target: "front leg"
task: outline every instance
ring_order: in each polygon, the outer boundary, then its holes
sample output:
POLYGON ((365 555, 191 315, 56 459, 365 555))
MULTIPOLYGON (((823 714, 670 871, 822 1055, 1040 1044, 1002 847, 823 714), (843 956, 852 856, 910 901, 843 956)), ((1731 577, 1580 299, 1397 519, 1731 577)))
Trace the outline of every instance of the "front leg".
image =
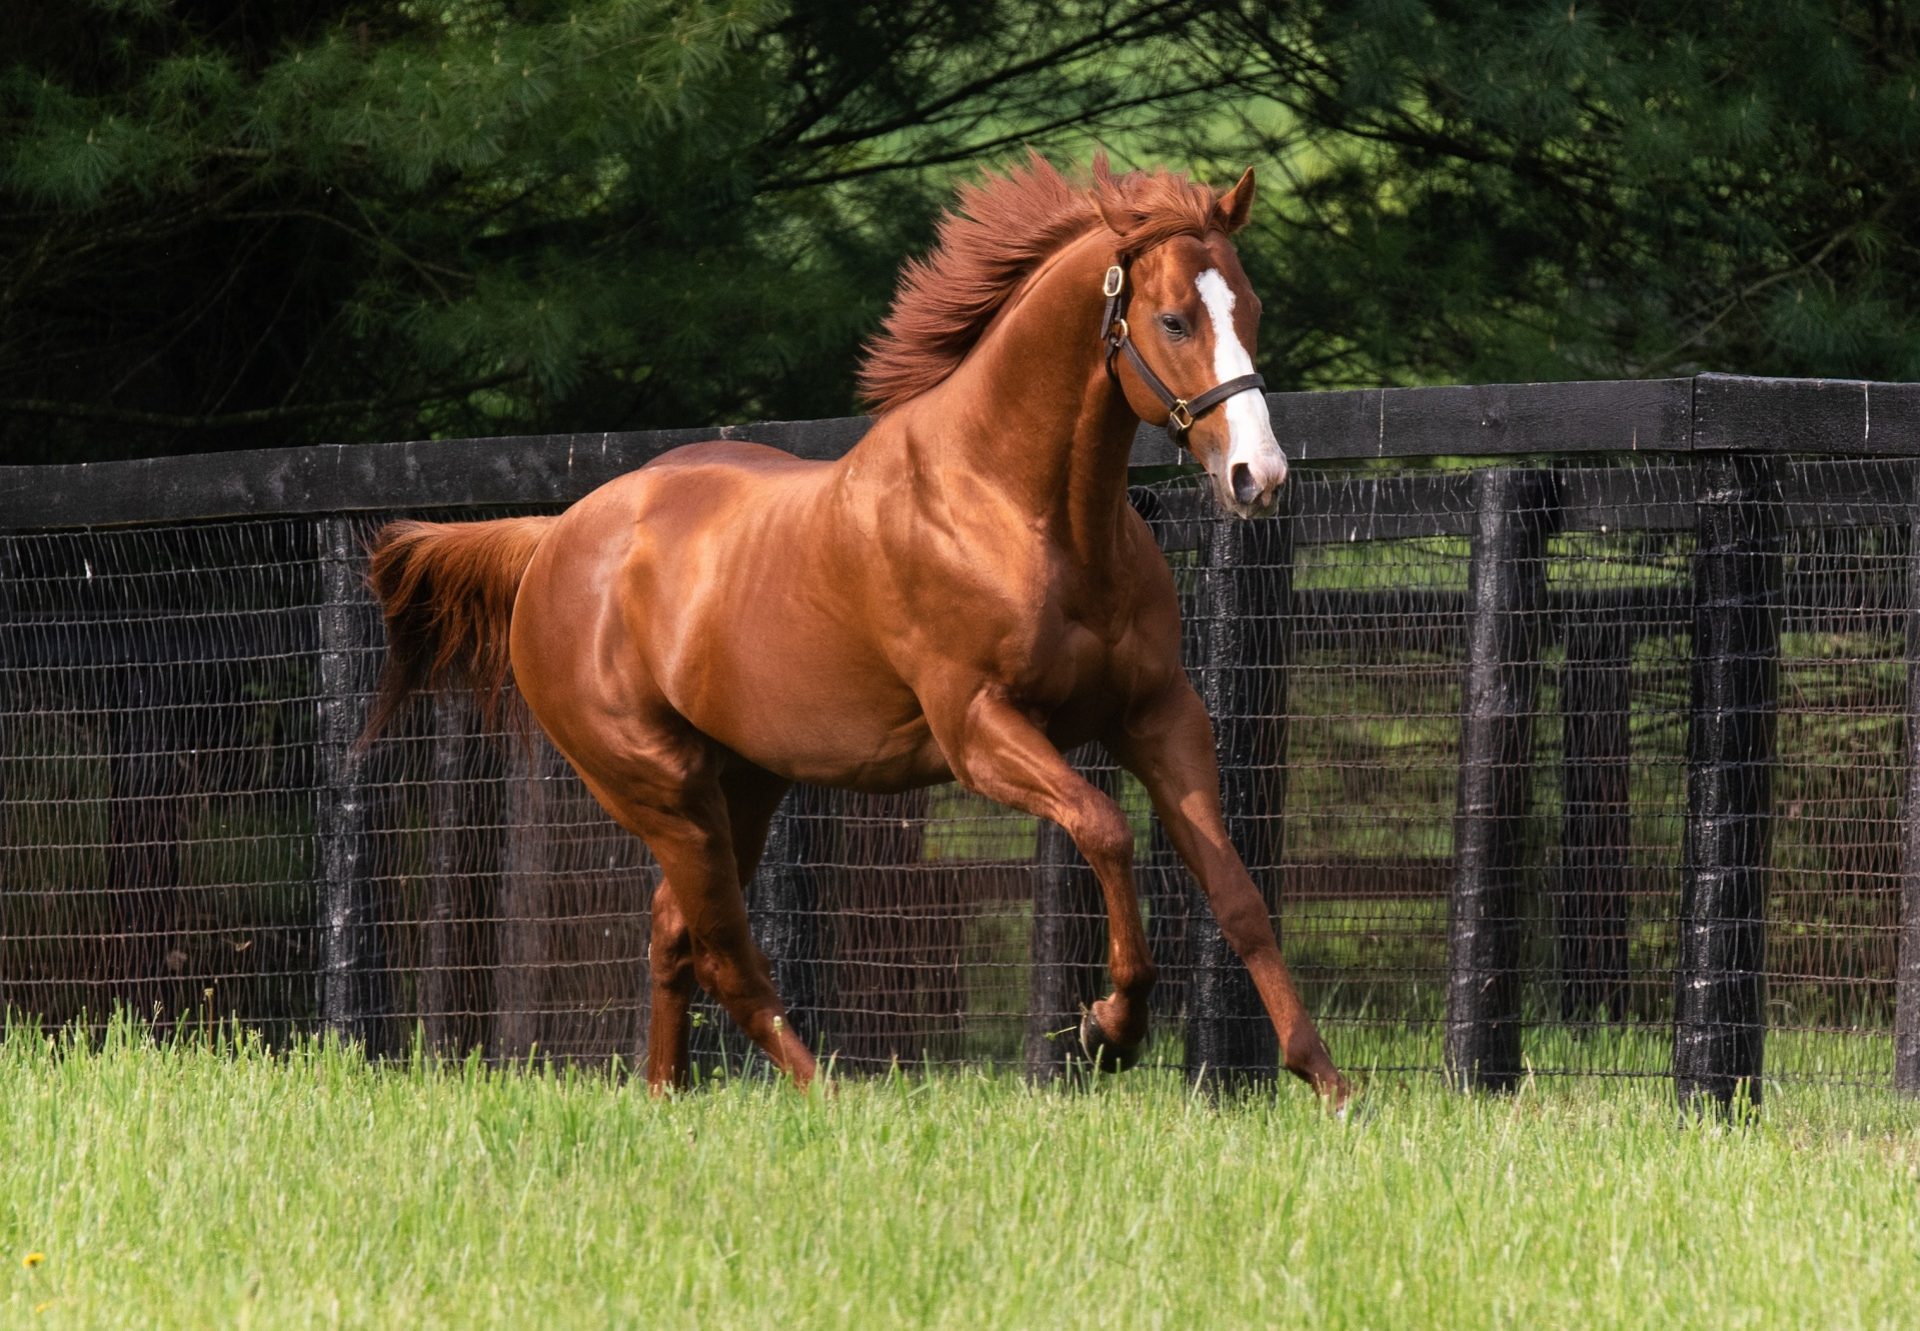
POLYGON ((1211 723, 1203 703, 1182 675, 1144 705, 1136 706, 1106 743, 1118 762, 1142 781, 1175 848, 1199 882, 1227 942, 1247 966, 1276 1031, 1284 1065, 1337 1107, 1345 1104, 1350 1087, 1334 1065, 1285 965, 1267 907, 1228 836, 1220 806, 1220 782, 1211 723))
POLYGON ((1148 952, 1132 875, 1133 836, 1128 820, 1117 804, 1072 769, 1035 720, 994 687, 961 686, 926 709, 929 722, 955 776, 964 786, 999 802, 1057 823, 1067 832, 1100 880, 1109 920, 1109 968, 1115 989, 1109 997, 1094 1003, 1081 1029, 1089 1057, 1101 1068, 1122 1069, 1135 1061, 1148 1029, 1148 998, 1157 974, 1148 952))

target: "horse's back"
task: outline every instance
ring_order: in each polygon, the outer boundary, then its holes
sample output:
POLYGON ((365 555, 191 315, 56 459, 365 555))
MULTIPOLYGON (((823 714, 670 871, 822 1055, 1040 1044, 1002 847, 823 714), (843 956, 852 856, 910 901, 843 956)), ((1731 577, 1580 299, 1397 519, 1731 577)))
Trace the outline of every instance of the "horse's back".
POLYGON ((785 472, 818 472, 831 467, 831 463, 801 458, 777 447, 748 441, 716 440, 679 446, 662 454, 639 469, 611 483, 644 476, 656 479, 666 474, 706 468, 725 470, 740 470, 752 473, 785 472))

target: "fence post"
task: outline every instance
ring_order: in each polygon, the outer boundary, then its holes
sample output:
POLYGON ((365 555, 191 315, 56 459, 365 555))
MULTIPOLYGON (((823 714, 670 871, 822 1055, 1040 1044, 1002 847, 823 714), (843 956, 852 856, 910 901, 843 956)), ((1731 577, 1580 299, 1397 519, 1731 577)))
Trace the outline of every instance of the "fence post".
MULTIPOLYGON (((1207 524, 1204 698, 1214 726, 1225 822, 1231 844, 1240 852, 1271 913, 1277 911, 1285 797, 1288 638, 1292 595, 1292 528, 1286 510, 1271 518, 1248 521, 1219 517, 1207 524)), ((1277 1040, 1246 968, 1225 941, 1213 913, 1196 886, 1190 886, 1187 928, 1191 969, 1188 986, 1185 1060, 1188 1076, 1249 1085, 1273 1080, 1278 1066, 1277 1040)))
POLYGON ((537 1048, 548 967, 549 903, 544 881, 550 859, 548 839, 550 755, 544 737, 534 731, 529 718, 520 729, 511 715, 507 727, 505 849, 495 921, 497 947, 492 1056, 504 1062, 529 1058, 537 1048))
MULTIPOLYGON (((19 701, 15 696, 15 685, 29 664, 28 636, 14 591, 20 581, 18 535, 0 532, 0 809, 16 800, 15 785, 20 766, 25 757, 19 701)), ((0 845, 0 1023, 25 1007, 16 1003, 14 973, 17 963, 14 912, 8 900, 16 875, 16 848, 0 845)))
POLYGON ((795 1033, 812 1048, 820 1049, 821 948, 816 868, 824 792, 798 784, 789 791, 772 820, 765 848, 754 880, 751 899, 753 931, 769 961, 775 988, 786 1008, 795 1033))
MULTIPOLYGON (((489 878, 488 834, 477 779, 481 745, 472 731, 474 716, 471 702, 455 692, 443 691, 435 697, 429 796, 429 891, 419 1009, 428 1048, 458 1057, 480 1042, 479 1015, 484 1010, 480 979, 484 960, 476 954, 478 916, 482 910, 478 885, 489 878)), ((484 783, 491 794, 495 782, 484 783)))
MULTIPOLYGON (((1189 887, 1190 878, 1159 817, 1154 816, 1145 852, 1136 856, 1138 889, 1147 909, 1147 935, 1149 951, 1159 969, 1159 981, 1152 996, 1153 1016, 1186 1012, 1190 970, 1187 929, 1189 912, 1200 903, 1189 887)), ((1176 567, 1186 571, 1190 559, 1204 559, 1208 524, 1194 515, 1202 495, 1194 489, 1164 493, 1142 485, 1129 490, 1130 502, 1152 528, 1164 556, 1176 567)), ((1189 604, 1195 597, 1190 585, 1182 595, 1182 658, 1189 661, 1199 654, 1192 637, 1205 627, 1200 607, 1189 604)))
POLYGON ((1896 974, 1896 1003, 1894 1037, 1894 1080, 1897 1091, 1920 1095, 1920 472, 1916 472, 1907 567, 1907 654, 1906 747, 1907 777, 1903 816, 1901 917, 1896 974))
POLYGON ((1038 827, 1028 1027, 1025 1045, 1027 1076, 1039 1083, 1059 1077, 1074 1060, 1085 1058, 1078 1036, 1081 1010, 1097 998, 1103 967, 1098 919, 1105 911, 1099 880, 1063 828, 1043 818, 1038 827))
POLYGON ((1600 1008, 1615 1023, 1625 1018, 1628 947, 1630 852, 1630 672, 1633 635, 1624 620, 1599 618, 1594 610, 1575 605, 1568 625, 1562 686, 1563 754, 1562 878, 1557 926, 1563 1021, 1587 1020, 1600 1008))
POLYGON ((1696 460, 1696 540, 1687 818, 1676 975, 1674 1075, 1682 1107, 1706 1098, 1728 1107, 1742 1087, 1753 1105, 1760 1101, 1764 1046, 1765 915, 1783 579, 1780 493, 1772 460, 1758 455, 1706 454, 1696 460))
POLYGON ((1546 589, 1545 541, 1557 518, 1554 477, 1541 470, 1497 468, 1476 472, 1469 584, 1469 641, 1462 700, 1462 723, 1455 832, 1455 869, 1449 905, 1447 1003, 1443 1054, 1448 1075, 1461 1089, 1507 1090, 1520 1076, 1522 908, 1534 713, 1546 589))
POLYGON ((322 1027, 378 1053, 388 1008, 377 904, 373 894, 368 795, 362 754, 356 750, 377 637, 373 607, 362 586, 363 555, 352 518, 334 517, 321 520, 321 601, 318 624, 321 766, 323 781, 317 820, 322 894, 322 973, 320 1015, 322 1027))

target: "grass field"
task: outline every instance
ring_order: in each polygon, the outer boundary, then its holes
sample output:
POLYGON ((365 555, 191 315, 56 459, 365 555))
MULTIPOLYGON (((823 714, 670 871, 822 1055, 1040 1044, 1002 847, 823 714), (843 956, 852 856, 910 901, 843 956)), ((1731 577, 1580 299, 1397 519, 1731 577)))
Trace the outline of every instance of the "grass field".
POLYGON ((1511 1100, 1460 1099, 1427 1080, 1376 1078, 1351 1121, 1330 1119, 1302 1089, 1217 1106, 1160 1070, 1077 1091, 1034 1091, 1004 1074, 941 1074, 845 1083, 826 1097, 741 1078, 665 1103, 606 1075, 367 1065, 348 1050, 156 1047, 120 1028, 95 1049, 17 1031, 0 1043, 0 1326, 931 1326, 1696 1327, 1910 1325, 1920 1269, 1920 1109, 1879 1092, 1792 1090, 1773 1093, 1757 1126, 1679 1127, 1664 1082, 1603 1080, 1530 1084, 1511 1100))

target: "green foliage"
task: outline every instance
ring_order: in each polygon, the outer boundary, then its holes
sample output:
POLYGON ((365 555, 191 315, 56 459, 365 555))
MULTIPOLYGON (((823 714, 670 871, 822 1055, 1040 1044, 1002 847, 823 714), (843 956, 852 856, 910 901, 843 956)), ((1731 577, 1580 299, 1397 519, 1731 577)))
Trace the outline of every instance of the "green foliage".
POLYGON ((402 5, 388 11, 380 27, 323 14, 254 42, 224 41, 179 12, 114 9, 104 34, 132 43, 108 68, 64 69, 52 46, 10 70, 1 93, 0 185, 25 207, 30 254, 10 313, 39 317, 26 371, 35 397, 71 392, 52 353, 81 357, 80 379, 102 397, 192 401, 217 418, 231 399, 309 398, 351 404, 321 415, 336 427, 392 430, 417 410, 428 428, 483 428, 488 411, 510 414, 582 386, 643 379, 653 359, 636 316, 683 262, 689 234, 720 248, 750 243, 726 186, 696 180, 696 163, 739 145, 743 126, 713 108, 738 90, 745 36, 774 15, 765 0, 600 0, 582 6, 402 5), (144 343, 172 335, 101 394, 103 325, 147 316, 144 343), (125 309, 181 281, 185 311, 125 309), (632 233, 654 213, 671 215, 676 233, 653 245, 632 233))
POLYGON ((1266 301, 1270 378, 1301 385, 1659 375, 1708 370, 1907 379, 1920 375, 1920 251, 1907 220, 1916 212, 1910 160, 1920 128, 1920 24, 1899 5, 1797 1, 1714 5, 1339 0, 1301 6, 1229 5, 1210 23, 1214 45, 1243 53, 1240 87, 1284 111, 1260 124, 1196 127, 1184 146, 1224 167, 1246 158, 1280 165, 1258 233, 1243 245, 1266 301))
POLYGON ((1155 42, 1192 6, 1155 0, 1069 5, 1042 16, 1008 0, 852 5, 802 0, 425 0, 372 6, 304 0, 215 21, 213 5, 26 2, 0 69, 0 444, 17 458, 300 441, 690 424, 769 415, 824 416, 852 409, 853 352, 882 309, 901 255, 924 244, 951 165, 1128 106, 1191 98, 1187 84, 1141 92, 1142 73, 1102 55, 1155 42))
POLYGON ((679 425, 851 412, 857 344, 877 323, 902 258, 924 247, 954 176, 1033 144, 1068 159, 1105 142, 1125 161, 1166 160, 1224 183, 1249 161, 1261 169, 1262 201, 1241 248, 1267 307, 1260 366, 1275 387, 1744 372, 1920 378, 1920 255, 1910 160, 1920 140, 1920 21, 1898 5, 1787 0, 1697 6, 1517 0, 1325 0, 1286 6, 1189 0, 912 0, 848 4, 827 0, 415 0, 374 5, 296 0, 230 15, 209 0, 18 0, 0 70, 0 449, 39 458, 335 439, 679 425))

